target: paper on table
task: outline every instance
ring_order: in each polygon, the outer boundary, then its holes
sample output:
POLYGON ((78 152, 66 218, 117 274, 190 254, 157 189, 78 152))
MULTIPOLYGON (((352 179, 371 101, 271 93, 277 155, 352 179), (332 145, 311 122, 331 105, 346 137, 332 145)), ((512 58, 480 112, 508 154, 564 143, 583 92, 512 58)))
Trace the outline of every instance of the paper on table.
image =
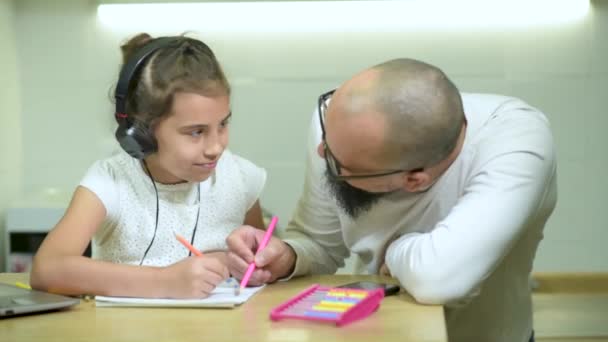
POLYGON ((209 297, 202 299, 170 299, 148 298, 124 297, 118 297, 96 296, 95 298, 97 307, 197 307, 202 308, 206 307, 213 308, 233 308, 247 301, 256 293, 261 290, 264 286, 254 287, 250 287, 243 289, 237 297, 234 292, 236 282, 238 287, 238 281, 232 280, 232 282, 225 282, 221 284, 213 291, 209 297))

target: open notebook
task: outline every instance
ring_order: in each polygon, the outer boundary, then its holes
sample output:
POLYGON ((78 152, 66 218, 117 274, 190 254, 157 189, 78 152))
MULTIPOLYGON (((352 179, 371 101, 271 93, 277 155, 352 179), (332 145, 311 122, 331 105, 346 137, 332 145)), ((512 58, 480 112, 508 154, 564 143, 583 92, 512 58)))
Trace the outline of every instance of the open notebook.
POLYGON ((95 298, 97 307, 197 307, 202 308, 206 307, 213 308, 233 308, 247 301, 256 293, 261 290, 264 286, 254 287, 249 287, 242 290, 238 296, 235 295, 234 290, 238 283, 233 280, 230 282, 225 282, 221 284, 213 291, 209 297, 202 299, 170 299, 148 298, 122 297, 118 297, 96 296, 95 298))

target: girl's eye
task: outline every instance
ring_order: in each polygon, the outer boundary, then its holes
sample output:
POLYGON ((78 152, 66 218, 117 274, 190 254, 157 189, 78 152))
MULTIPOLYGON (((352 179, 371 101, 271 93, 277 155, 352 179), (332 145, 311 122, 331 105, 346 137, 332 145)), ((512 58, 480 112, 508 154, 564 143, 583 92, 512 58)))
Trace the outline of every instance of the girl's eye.
POLYGON ((228 119, 223 121, 222 120, 221 127, 223 128, 228 126, 230 122, 230 120, 228 119))
POLYGON ((197 130, 195 130, 191 132, 191 135, 194 137, 199 137, 202 133, 203 135, 203 130, 201 129, 197 130))

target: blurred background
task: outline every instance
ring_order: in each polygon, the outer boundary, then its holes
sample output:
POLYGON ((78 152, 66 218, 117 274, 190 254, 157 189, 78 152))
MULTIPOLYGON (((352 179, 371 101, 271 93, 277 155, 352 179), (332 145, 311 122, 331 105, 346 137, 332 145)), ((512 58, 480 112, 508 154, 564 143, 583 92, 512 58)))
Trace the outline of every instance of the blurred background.
POLYGON ((59 220, 75 188, 92 162, 118 151, 113 136, 115 125, 110 97, 120 64, 119 45, 134 34, 171 35, 186 32, 208 43, 221 61, 233 88, 233 114, 230 149, 267 169, 269 178, 260 202, 267 211, 280 216, 282 226, 289 220, 302 187, 307 129, 319 94, 334 87, 362 69, 392 58, 407 57, 423 60, 442 68, 464 92, 495 93, 519 97, 543 111, 551 121, 558 152, 559 199, 557 207, 547 226, 535 265, 535 271, 573 272, 578 271, 608 272, 608 200, 608 152, 608 1, 559 0, 359 1, 272 1, 169 3, 142 4, 136 1, 48 0, 0 0, 0 236, 0 270, 27 270, 28 259, 42 236, 59 220))

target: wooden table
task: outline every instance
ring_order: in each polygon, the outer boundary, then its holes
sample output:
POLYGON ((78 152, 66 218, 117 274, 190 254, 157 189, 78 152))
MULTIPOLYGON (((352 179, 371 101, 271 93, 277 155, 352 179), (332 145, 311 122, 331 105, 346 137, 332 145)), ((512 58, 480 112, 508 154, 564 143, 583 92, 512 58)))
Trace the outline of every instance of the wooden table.
MULTIPOLYGON (((273 341, 280 342, 311 341, 322 342, 329 341, 368 342, 397 341, 447 341, 446 327, 442 307, 417 304, 408 294, 402 293, 384 299, 378 311, 367 318, 342 327, 321 323, 290 320, 274 322, 269 319, 271 309, 312 284, 317 283, 330 286, 363 280, 380 281, 395 283, 394 279, 375 276, 327 275, 299 278, 270 285, 237 309, 133 308, 96 308, 94 301, 82 302, 77 306, 64 311, 0 319, 0 340, 9 342, 24 341, 176 341, 209 341, 213 342, 228 341, 273 341)), ((18 281, 28 283, 28 274, 1 273, 0 282, 11 283, 18 281)))

